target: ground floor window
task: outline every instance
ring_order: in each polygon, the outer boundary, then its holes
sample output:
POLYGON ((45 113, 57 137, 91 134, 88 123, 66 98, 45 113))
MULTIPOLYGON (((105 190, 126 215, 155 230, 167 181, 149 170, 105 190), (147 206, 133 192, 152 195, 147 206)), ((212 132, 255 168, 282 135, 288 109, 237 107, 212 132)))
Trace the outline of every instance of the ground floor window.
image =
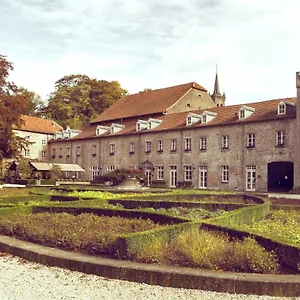
POLYGON ((91 177, 93 181, 95 178, 95 177, 100 176, 100 167, 98 166, 92 166, 90 167, 91 173, 91 177))
POLYGON ((191 165, 188 165, 184 166, 184 180, 187 181, 191 181, 192 179, 192 167, 191 165))
POLYGON ((256 166, 250 165, 252 166, 246 166, 246 190, 251 191, 255 191, 256 189, 256 166))
POLYGON ((229 166, 222 166, 221 175, 221 179, 222 183, 228 183, 229 181, 229 166))
POLYGON ((158 166, 156 167, 157 173, 157 180, 163 180, 164 178, 164 166, 158 166))
POLYGON ((207 175, 208 171, 207 170, 207 166, 199 166, 199 188, 207 188, 207 175))

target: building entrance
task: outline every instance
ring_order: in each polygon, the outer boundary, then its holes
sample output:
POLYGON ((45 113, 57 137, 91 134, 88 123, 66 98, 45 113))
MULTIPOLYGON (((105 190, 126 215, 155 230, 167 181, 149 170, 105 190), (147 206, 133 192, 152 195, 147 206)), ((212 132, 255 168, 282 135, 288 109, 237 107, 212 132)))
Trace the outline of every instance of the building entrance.
POLYGON ((268 191, 277 192, 287 192, 293 188, 293 180, 294 182, 293 175, 294 170, 293 162, 270 162, 272 163, 268 163, 268 191))

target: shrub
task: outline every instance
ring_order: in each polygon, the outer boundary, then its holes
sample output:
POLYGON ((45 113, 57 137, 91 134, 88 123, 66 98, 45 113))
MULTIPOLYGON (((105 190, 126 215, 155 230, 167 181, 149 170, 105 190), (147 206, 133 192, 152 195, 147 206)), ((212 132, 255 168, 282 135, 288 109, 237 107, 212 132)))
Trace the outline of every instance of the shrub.
POLYGON ((178 188, 189 189, 193 187, 192 182, 190 181, 178 181, 176 187, 178 188))
POLYGON ((189 267, 198 267, 219 270, 223 270, 243 272, 268 273, 277 273, 279 267, 276 255, 272 252, 267 252, 262 246, 258 245, 254 239, 250 237, 243 240, 235 240, 231 241, 227 235, 193 228, 178 235, 177 239, 167 246, 158 240, 157 245, 154 246, 150 245, 139 251, 136 256, 137 260, 146 262, 153 261, 158 261, 165 264, 189 267))

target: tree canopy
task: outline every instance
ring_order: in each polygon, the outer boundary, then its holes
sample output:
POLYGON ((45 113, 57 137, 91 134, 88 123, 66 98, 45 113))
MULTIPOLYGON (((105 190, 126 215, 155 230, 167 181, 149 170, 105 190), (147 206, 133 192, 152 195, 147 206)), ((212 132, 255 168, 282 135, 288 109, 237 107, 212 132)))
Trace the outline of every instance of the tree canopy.
POLYGON ((85 75, 77 74, 75 75, 64 76, 64 77, 55 82, 55 91, 51 93, 47 105, 44 110, 45 116, 54 120, 64 127, 68 125, 73 128, 79 128, 88 124, 90 120, 94 118, 106 109, 115 101, 128 94, 127 91, 123 89, 118 81, 111 81, 92 79, 85 75))
POLYGON ((4 157, 11 157, 12 155, 26 144, 26 141, 14 135, 13 130, 13 126, 17 126, 17 127, 21 125, 21 120, 20 115, 25 113, 29 111, 30 107, 30 98, 26 89, 17 87, 13 82, 8 81, 9 72, 13 71, 13 67, 12 63, 7 60, 5 56, 0 55, 0 160, 4 157))

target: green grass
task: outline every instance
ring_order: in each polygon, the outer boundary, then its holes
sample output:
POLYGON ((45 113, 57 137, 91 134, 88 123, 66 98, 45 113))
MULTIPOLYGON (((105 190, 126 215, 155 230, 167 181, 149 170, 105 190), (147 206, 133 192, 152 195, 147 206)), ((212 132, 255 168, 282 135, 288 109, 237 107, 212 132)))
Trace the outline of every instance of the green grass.
POLYGON ((299 247, 300 247, 300 217, 299 212, 295 211, 273 210, 267 217, 267 218, 259 222, 257 222, 251 225, 241 225, 237 228, 253 233, 285 243, 299 247))

